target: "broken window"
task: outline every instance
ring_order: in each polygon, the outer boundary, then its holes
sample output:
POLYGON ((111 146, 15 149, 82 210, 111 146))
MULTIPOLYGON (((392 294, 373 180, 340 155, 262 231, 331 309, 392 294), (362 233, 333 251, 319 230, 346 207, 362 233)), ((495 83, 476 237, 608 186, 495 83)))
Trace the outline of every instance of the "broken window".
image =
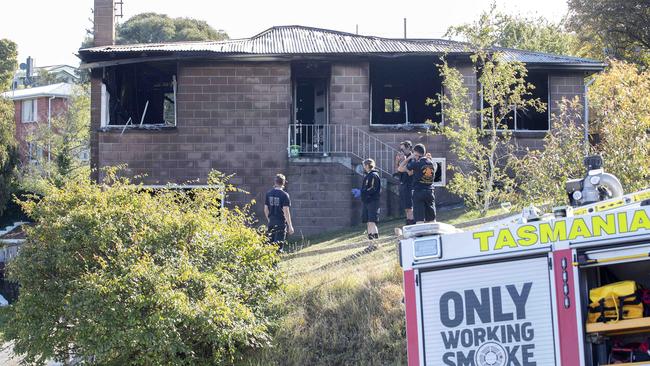
POLYGON ((176 126, 176 75, 177 65, 173 63, 142 63, 109 67, 105 69, 102 91, 102 127, 115 126, 141 128, 171 127, 176 126))
POLYGON ((441 106, 430 106, 426 105, 427 98, 435 98, 442 90, 442 81, 436 63, 437 59, 427 58, 404 58, 389 60, 379 60, 371 62, 370 66, 371 86, 371 123, 381 125, 423 124, 428 121, 435 122, 441 122, 441 106))
POLYGON ((530 107, 526 109, 517 109, 515 120, 517 130, 540 131, 548 131, 550 126, 549 120, 550 114, 548 109, 549 101, 549 92, 548 83, 549 77, 547 72, 541 72, 529 71, 526 81, 534 86, 534 88, 531 92, 530 99, 538 99, 548 107, 542 111, 538 111, 534 108, 530 107))
MULTIPOLYGON (((549 119, 550 115, 548 109, 549 94, 548 81, 548 73, 537 71, 530 71, 526 77, 526 81, 534 86, 534 89, 530 91, 531 95, 527 95, 525 99, 538 99, 548 107, 544 111, 538 111, 532 107, 522 108, 515 106, 510 106, 509 110, 504 119, 503 123, 508 130, 521 131, 548 131, 550 126, 549 119)), ((481 90, 481 101, 483 108, 490 108, 489 104, 485 100, 482 87, 481 90)), ((494 115, 500 116, 499 106, 495 106, 495 110, 494 115)), ((484 128, 488 126, 483 124, 484 128)))

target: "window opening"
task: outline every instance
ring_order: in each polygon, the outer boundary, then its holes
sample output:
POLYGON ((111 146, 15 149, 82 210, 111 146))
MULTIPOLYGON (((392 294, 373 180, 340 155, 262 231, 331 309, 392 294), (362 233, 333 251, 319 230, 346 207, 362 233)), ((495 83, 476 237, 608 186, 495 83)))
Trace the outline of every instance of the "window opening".
POLYGON ((116 66, 105 69, 102 91, 102 121, 103 127, 118 126, 126 128, 155 128, 176 126, 177 121, 176 116, 176 73, 177 67, 175 63, 144 63, 138 64, 116 66))
POLYGON ((384 125, 419 124, 430 122, 441 122, 441 105, 431 106, 426 105, 427 98, 435 98, 437 94, 442 92, 442 80, 439 75, 435 58, 408 58, 406 59, 380 60, 372 61, 370 65, 371 83, 371 124, 384 125))

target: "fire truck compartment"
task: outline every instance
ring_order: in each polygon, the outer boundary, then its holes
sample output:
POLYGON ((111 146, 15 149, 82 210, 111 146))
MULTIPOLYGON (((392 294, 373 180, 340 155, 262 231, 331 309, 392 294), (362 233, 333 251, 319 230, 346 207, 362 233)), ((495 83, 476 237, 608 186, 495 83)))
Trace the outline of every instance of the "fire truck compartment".
MULTIPOLYGON (((577 253, 580 278, 583 315, 583 321, 585 332, 585 365, 594 366, 614 364, 621 365, 632 365, 637 364, 632 359, 625 363, 620 363, 620 357, 625 358, 626 350, 634 348, 627 346, 650 341, 650 317, 646 317, 631 319, 625 319, 603 323, 588 323, 589 290, 621 281, 635 281, 640 288, 650 289, 650 244, 644 243, 587 251, 577 253), (612 359, 612 354, 619 357, 619 363, 612 359)), ((639 364, 650 365, 650 360, 639 364)), ((649 315, 646 309, 645 316, 649 315)))

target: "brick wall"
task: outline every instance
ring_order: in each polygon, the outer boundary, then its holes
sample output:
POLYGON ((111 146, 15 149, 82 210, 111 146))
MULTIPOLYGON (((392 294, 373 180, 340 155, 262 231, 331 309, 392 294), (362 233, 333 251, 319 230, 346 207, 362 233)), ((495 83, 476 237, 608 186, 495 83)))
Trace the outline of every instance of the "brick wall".
POLYGON ((115 8, 114 0, 94 0, 94 7, 93 11, 94 17, 94 46, 102 46, 114 44, 115 33, 115 29, 114 6, 115 8))
MULTIPOLYGON (((227 174, 235 174, 231 182, 252 194, 245 197, 238 196, 233 199, 239 203, 253 199, 262 203, 265 191, 272 186, 272 179, 276 173, 286 170, 287 127, 289 120, 290 92, 290 69, 288 63, 256 63, 244 64, 222 63, 187 63, 179 64, 177 99, 177 128, 159 131, 128 130, 121 134, 121 129, 104 132, 96 132, 99 125, 98 101, 100 97, 93 89, 93 132, 96 136, 97 163, 101 167, 127 163, 129 175, 147 175, 142 180, 146 184, 182 183, 193 181, 205 183, 209 172, 214 169, 227 174)), ((261 213, 261 205, 257 204, 256 211, 261 213)))
POLYGON ((328 230, 341 229, 360 222, 360 201, 352 197, 351 188, 360 185, 360 178, 351 170, 338 163, 291 163, 287 170, 288 185, 287 190, 291 196, 293 221, 297 235, 312 235, 328 230))
MULTIPOLYGON (((295 228, 306 235, 329 229, 339 229, 359 222, 360 203, 351 198, 350 189, 360 186, 361 177, 342 165, 334 163, 301 164, 287 161, 287 128, 291 114, 291 86, 290 63, 254 63, 184 62, 179 65, 178 82, 178 128, 162 131, 119 131, 99 132, 100 84, 97 72, 93 73, 92 106, 91 162, 99 167, 127 163, 131 175, 146 175, 143 182, 153 184, 193 181, 205 182, 209 170, 216 169, 228 174, 236 174, 232 182, 252 194, 246 197, 237 197, 236 202, 244 202, 253 198, 257 200, 256 213, 261 213, 264 194, 271 186, 273 175, 281 171, 287 175, 289 182, 288 190, 292 196, 295 228)), ((334 125, 352 125, 397 148, 400 141, 409 139, 415 143, 424 143, 433 156, 447 158, 447 164, 454 164, 448 143, 442 136, 429 134, 421 128, 406 130, 370 125, 370 91, 368 62, 333 62, 329 91, 330 123, 334 125)), ((551 77, 551 104, 562 96, 569 97, 576 94, 583 80, 577 75, 560 75, 551 77)), ((469 88, 473 103, 478 103, 476 77, 468 65, 457 65, 465 77, 465 85, 469 88)), ((397 198, 385 191, 382 207, 384 214, 397 214, 397 198)), ((435 188, 439 205, 456 204, 460 200, 442 188, 435 188)), ((521 140, 533 146, 540 143, 540 136, 521 140)))

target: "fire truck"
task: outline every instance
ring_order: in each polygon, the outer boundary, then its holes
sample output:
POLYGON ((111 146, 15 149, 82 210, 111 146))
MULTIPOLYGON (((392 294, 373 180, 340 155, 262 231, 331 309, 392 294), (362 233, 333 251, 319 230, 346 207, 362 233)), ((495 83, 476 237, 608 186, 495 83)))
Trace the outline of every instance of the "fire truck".
POLYGON ((635 297, 649 295, 643 288, 650 288, 650 189, 625 195, 617 178, 603 171, 601 158, 585 158, 588 174, 584 178, 568 181, 566 185, 570 205, 554 209, 552 213, 542 214, 532 206, 522 213, 466 232, 444 223, 429 223, 405 226, 399 244, 400 265, 403 269, 408 365, 449 366, 552 366, 650 365, 650 353, 646 352, 650 333, 650 307, 632 317, 627 304, 643 301, 627 302, 612 295, 603 295, 604 299, 593 299, 597 291, 621 284, 634 284, 635 297), (610 318, 591 315, 591 309, 617 314, 610 318), (611 296, 612 307, 604 306, 611 296))

